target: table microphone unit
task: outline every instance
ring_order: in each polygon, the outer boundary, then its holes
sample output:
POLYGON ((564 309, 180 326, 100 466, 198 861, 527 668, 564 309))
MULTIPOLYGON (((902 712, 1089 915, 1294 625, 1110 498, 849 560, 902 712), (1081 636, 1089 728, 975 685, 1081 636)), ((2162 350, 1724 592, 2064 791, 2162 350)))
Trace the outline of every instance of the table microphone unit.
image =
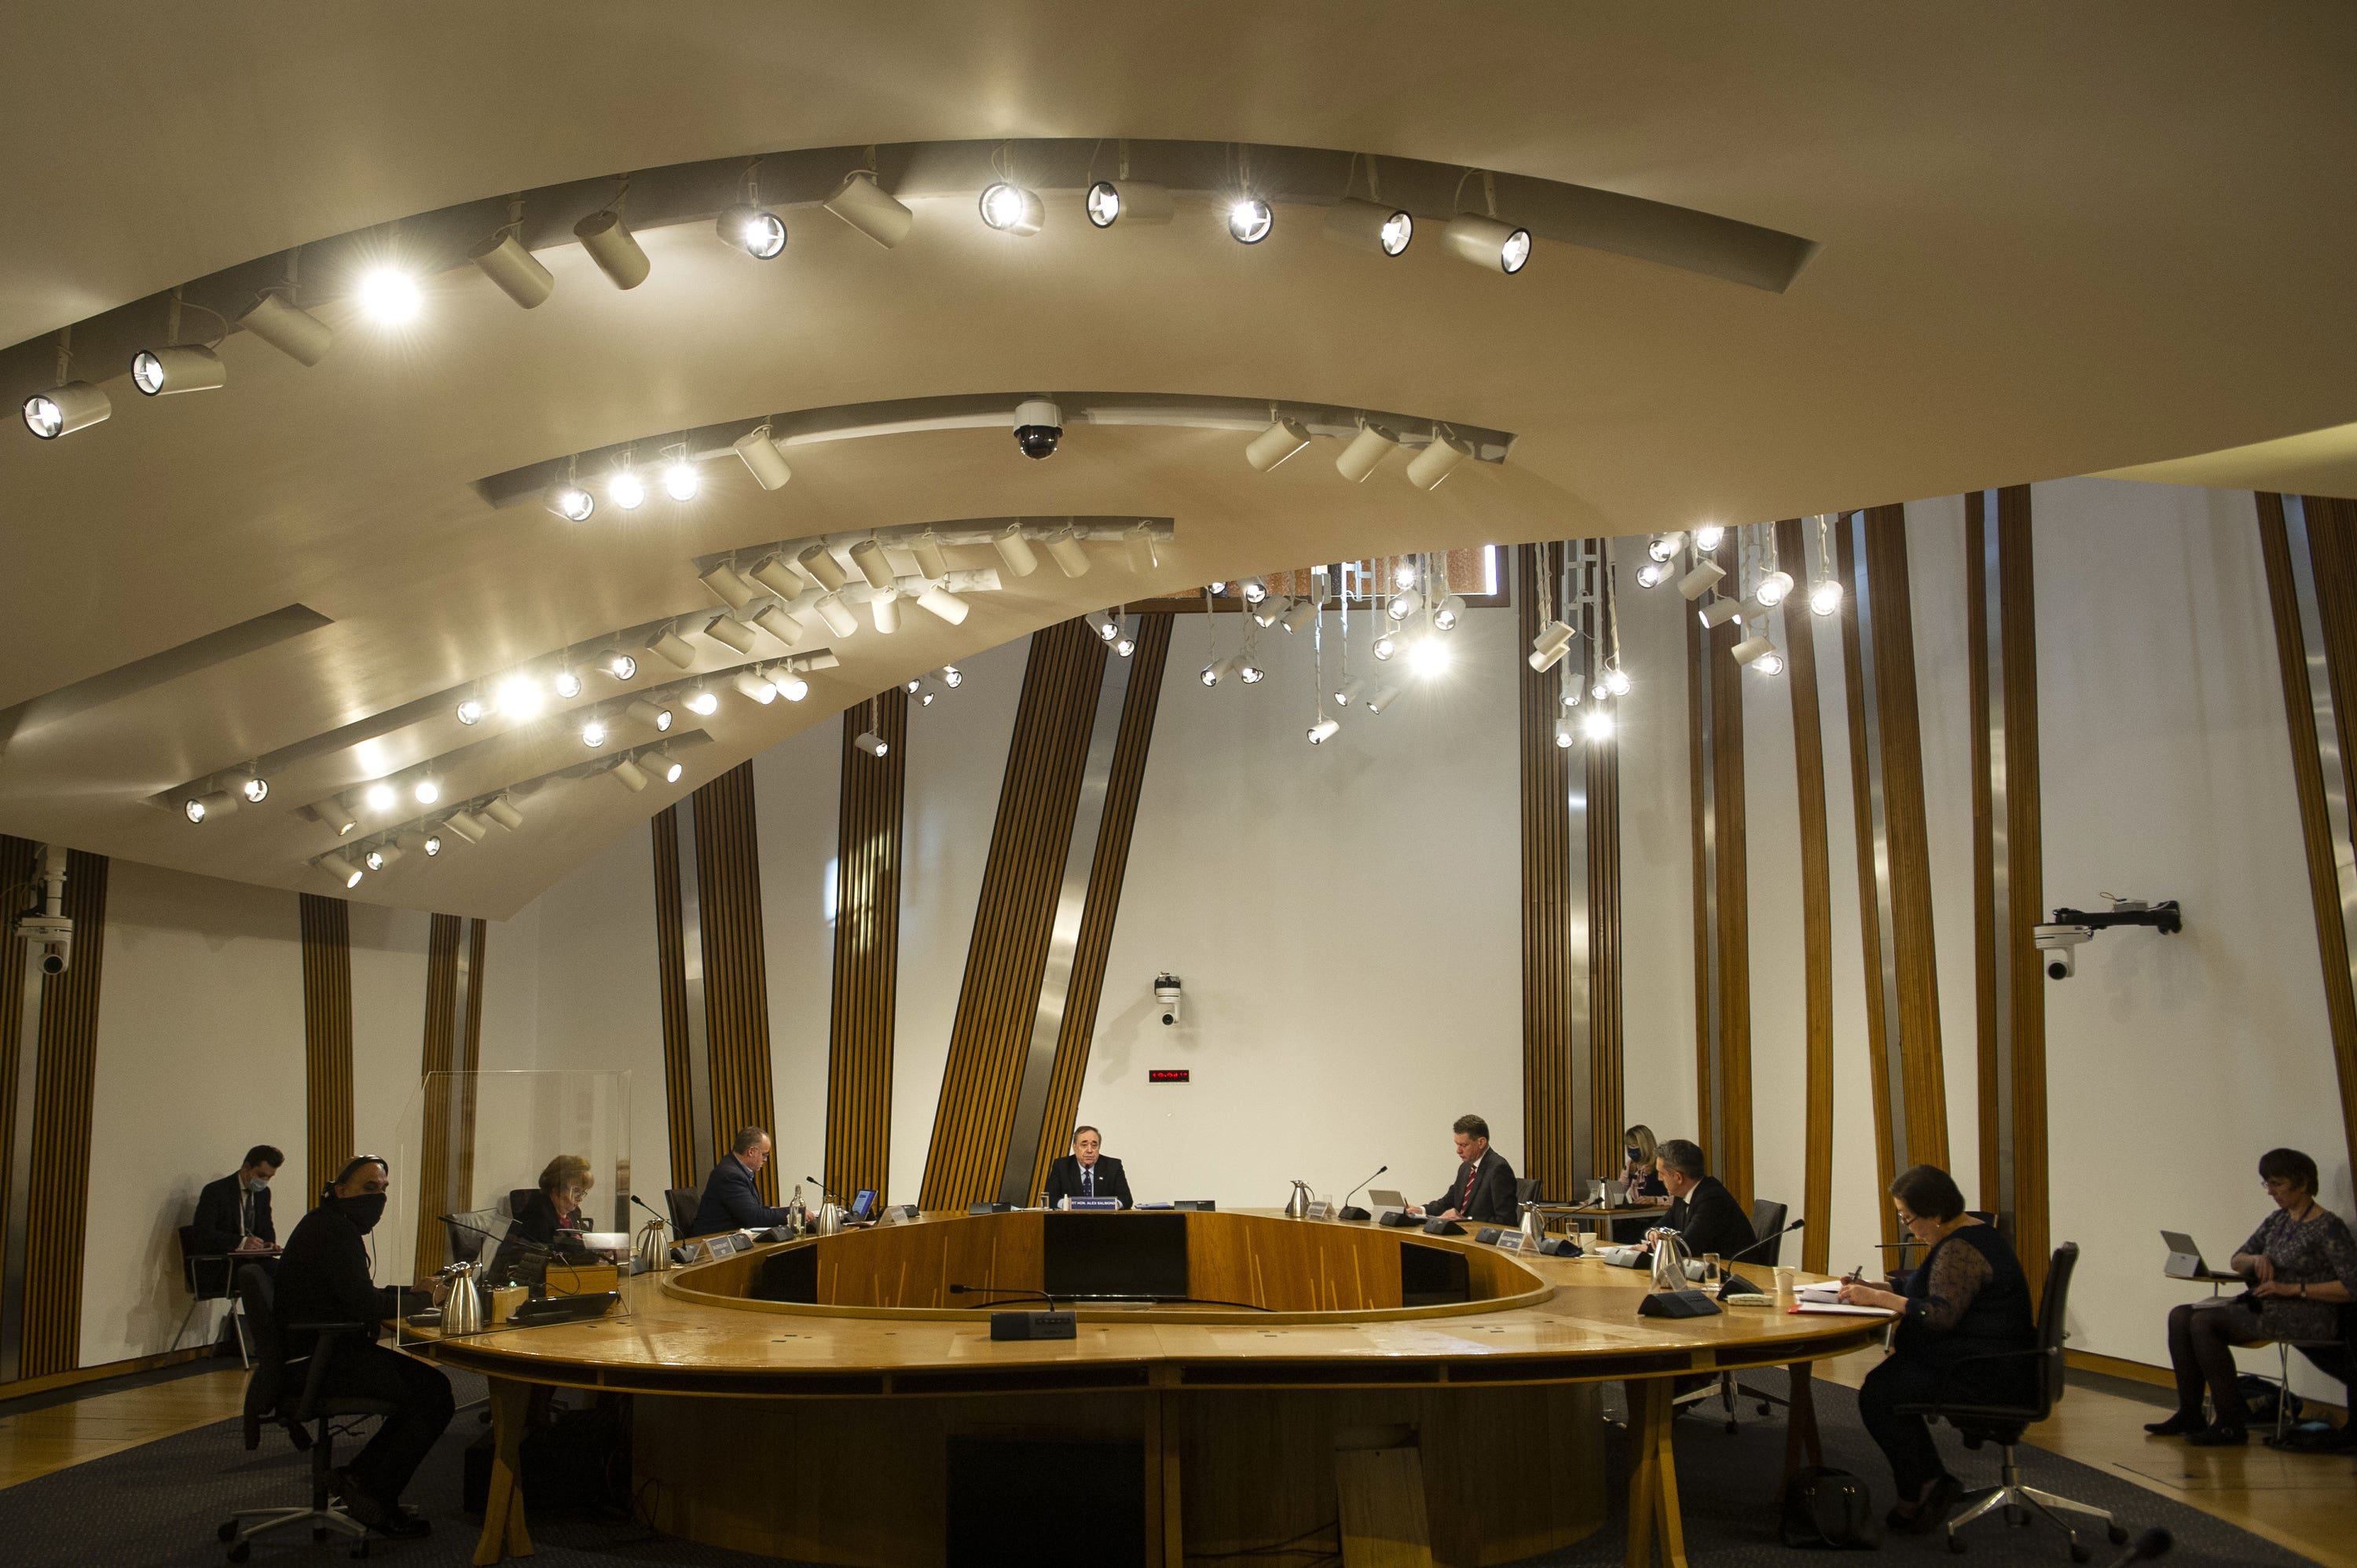
MULTIPOLYGON (((1805 1218, 1791 1221, 1788 1225, 1756 1240, 1749 1246, 1720 1260, 1723 1267, 1781 1239, 1784 1235, 1803 1228, 1805 1218)), ((1717 1292, 1720 1300, 1738 1294, 1765 1294, 1760 1287, 1733 1273, 1730 1269, 1717 1292)))
POLYGON ((1348 1193, 1336 1218, 1345 1221, 1363 1221, 1372 1218, 1369 1210, 1351 1206, 1350 1199, 1378 1177, 1387 1172, 1389 1165, 1385 1164, 1348 1193))

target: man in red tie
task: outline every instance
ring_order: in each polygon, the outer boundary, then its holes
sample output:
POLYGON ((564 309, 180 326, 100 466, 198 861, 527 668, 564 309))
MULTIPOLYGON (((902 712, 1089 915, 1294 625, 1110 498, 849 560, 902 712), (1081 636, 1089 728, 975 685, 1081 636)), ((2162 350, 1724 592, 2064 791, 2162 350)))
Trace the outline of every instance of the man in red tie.
POLYGON ((1488 1123, 1482 1117, 1469 1114, 1458 1118, 1453 1128, 1455 1151, 1460 1163, 1450 1190, 1426 1205, 1411 1205, 1407 1212, 1415 1217, 1508 1225, 1517 1221, 1516 1179, 1510 1164, 1490 1145, 1488 1123))

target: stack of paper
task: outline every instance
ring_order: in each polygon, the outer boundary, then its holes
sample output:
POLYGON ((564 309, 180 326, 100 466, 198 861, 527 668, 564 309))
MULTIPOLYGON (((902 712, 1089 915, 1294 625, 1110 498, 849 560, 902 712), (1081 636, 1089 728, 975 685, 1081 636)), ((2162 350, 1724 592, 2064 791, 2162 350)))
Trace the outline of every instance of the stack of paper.
POLYGON ((1794 1313, 1813 1313, 1889 1317, 1896 1316, 1887 1308, 1844 1304, 1838 1300, 1841 1285, 1839 1282, 1827 1282, 1799 1287, 1795 1293, 1795 1305, 1790 1310, 1794 1313))

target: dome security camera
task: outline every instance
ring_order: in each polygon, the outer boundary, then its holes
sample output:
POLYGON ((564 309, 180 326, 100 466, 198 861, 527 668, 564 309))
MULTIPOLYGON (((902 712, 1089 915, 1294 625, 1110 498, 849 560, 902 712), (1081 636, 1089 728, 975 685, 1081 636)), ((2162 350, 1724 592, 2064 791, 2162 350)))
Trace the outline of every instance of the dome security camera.
POLYGON ((1182 994, 1181 982, 1177 976, 1165 972, 1157 975, 1153 987, 1160 1022, 1165 1026, 1175 1026, 1179 1021, 1182 994))
POLYGON ((1024 455, 1036 460, 1052 456, 1058 448, 1062 433, 1062 417, 1060 407, 1051 400, 1035 399, 1026 401, 1018 405, 1014 420, 1014 435, 1018 447, 1024 455))

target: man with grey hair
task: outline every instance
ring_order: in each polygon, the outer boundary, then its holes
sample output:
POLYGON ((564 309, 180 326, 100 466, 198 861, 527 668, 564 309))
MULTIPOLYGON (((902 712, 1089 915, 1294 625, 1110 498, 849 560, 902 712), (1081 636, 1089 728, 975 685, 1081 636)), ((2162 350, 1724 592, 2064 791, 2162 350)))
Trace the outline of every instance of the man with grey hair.
POLYGON ((730 1230, 762 1230, 787 1222, 788 1210, 765 1205, 754 1178, 769 1159, 772 1142, 764 1129, 748 1126, 737 1133, 730 1152, 719 1157, 708 1177, 698 1201, 694 1230, 697 1235, 709 1235, 730 1230))
MULTIPOLYGON (((1746 1213, 1729 1190, 1708 1172, 1702 1150, 1691 1141, 1674 1139, 1659 1144, 1655 1165, 1673 1200, 1662 1228, 1677 1233, 1694 1260, 1713 1252, 1727 1260, 1758 1240, 1746 1213)), ((1660 1232, 1648 1231, 1649 1242, 1660 1232)))

